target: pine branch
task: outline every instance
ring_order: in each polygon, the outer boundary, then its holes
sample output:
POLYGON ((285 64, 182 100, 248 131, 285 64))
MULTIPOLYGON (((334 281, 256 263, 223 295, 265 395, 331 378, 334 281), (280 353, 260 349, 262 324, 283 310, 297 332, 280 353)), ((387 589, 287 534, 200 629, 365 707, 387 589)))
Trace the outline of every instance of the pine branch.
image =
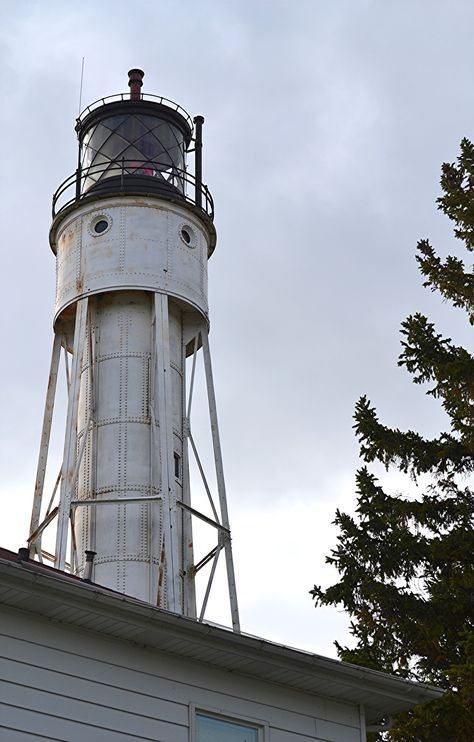
POLYGON ((437 200, 438 206, 453 222, 459 228, 455 229, 455 236, 464 242, 467 249, 472 251, 474 247, 474 145, 465 137, 461 142, 461 153, 457 160, 457 164, 451 163, 446 163, 442 165, 441 185, 444 195, 437 200))
POLYGON ((410 430, 404 432, 384 426, 379 422, 375 410, 364 395, 357 403, 354 418, 356 422, 354 426, 360 445, 360 455, 367 462, 380 461, 387 469, 394 464, 402 471, 415 477, 420 474, 430 472, 437 476, 444 476, 449 473, 470 473, 474 468, 471 447, 458 440, 452 435, 444 433, 438 438, 429 440, 410 430))
POLYGON ((464 348, 455 346, 451 342, 435 332, 434 325, 428 321, 426 317, 418 313, 409 317, 402 324, 401 334, 407 339, 402 344, 403 350, 399 358, 398 365, 405 366, 412 375, 414 383, 419 384, 430 382, 435 382, 434 386, 426 393, 436 398, 441 398, 443 406, 451 420, 452 430, 460 434, 463 444, 474 454, 471 444, 473 439, 474 421, 474 359, 464 348))
POLYGON ((447 300, 451 300, 454 306, 463 309, 467 312, 470 324, 474 324, 474 276, 472 272, 466 272, 463 261, 453 256, 448 256, 444 262, 436 255, 428 240, 420 240, 417 246, 418 254, 416 258, 421 273, 427 280, 423 283, 424 287, 430 288, 433 292, 437 290, 447 300))

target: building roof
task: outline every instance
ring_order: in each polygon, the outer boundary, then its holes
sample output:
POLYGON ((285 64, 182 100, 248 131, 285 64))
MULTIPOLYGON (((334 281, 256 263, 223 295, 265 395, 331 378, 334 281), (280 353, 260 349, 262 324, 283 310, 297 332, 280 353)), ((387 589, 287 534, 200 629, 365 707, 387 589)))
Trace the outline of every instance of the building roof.
POLYGON ((18 561, 15 553, 0 548, 0 603, 53 620, 128 641, 137 642, 155 649, 245 676, 343 702, 364 705, 367 723, 373 723, 422 703, 439 698, 443 694, 440 689, 271 642, 257 637, 236 633, 225 628, 169 612, 95 584, 86 583, 79 578, 32 561, 18 561))

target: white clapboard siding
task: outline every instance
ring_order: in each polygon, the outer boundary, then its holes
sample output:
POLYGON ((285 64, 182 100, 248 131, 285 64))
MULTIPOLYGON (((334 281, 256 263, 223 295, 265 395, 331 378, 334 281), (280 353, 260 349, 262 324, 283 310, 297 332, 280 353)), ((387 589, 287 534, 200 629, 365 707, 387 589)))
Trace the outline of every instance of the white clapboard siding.
MULTIPOLYGON (((197 662, 192 662, 124 642, 119 642, 109 637, 77 629, 69 629, 63 625, 37 618, 35 622, 36 632, 28 634, 30 620, 23 626, 21 622, 27 614, 17 613, 16 623, 9 622, 16 630, 10 634, 11 641, 20 632, 20 640, 15 649, 14 659, 28 662, 31 655, 30 643, 35 645, 34 651, 42 667, 64 674, 64 656, 73 656, 73 677, 83 677, 89 682, 92 678, 106 686, 109 682, 115 687, 122 687, 128 691, 133 688, 139 693, 150 693, 150 677, 159 680, 159 687, 166 688, 169 682, 172 686, 172 699, 177 701, 177 680, 186 699, 191 689, 202 696, 201 702, 205 702, 207 689, 215 689, 215 671, 219 676, 219 692, 223 695, 235 696, 236 692, 249 703, 255 702, 255 697, 266 706, 298 712, 323 719, 336 719, 342 724, 357 727, 359 723, 359 712, 355 706, 297 692, 287 688, 216 670, 212 670, 210 686, 208 675, 212 669, 197 662), (72 630, 75 640, 72 644, 70 634, 72 630)), ((2 617, 0 613, 0 634, 2 630, 2 617)))
POLYGON ((327 722, 316 723, 316 732, 311 736, 293 732, 286 729, 278 729, 272 726, 270 738, 271 742, 314 742, 315 739, 318 742, 360 742, 361 738, 360 731, 327 722))
MULTIPOLYGON (((24 731, 20 731, 6 727, 0 724, 0 739, 4 742, 34 742, 34 740, 48 740, 48 742, 57 742, 58 738, 53 737, 50 735, 42 735, 36 732, 31 733, 24 731)), ((58 741, 62 742, 62 740, 58 741)))
POLYGON ((5 742, 36 739, 63 740, 67 742, 108 742, 124 740, 154 740, 158 742, 190 742, 190 716, 194 708, 209 709, 228 715, 268 724, 268 742, 361 742, 359 708, 215 668, 210 665, 176 656, 56 622, 45 620, 31 613, 1 608, 0 615, 0 741, 5 742))

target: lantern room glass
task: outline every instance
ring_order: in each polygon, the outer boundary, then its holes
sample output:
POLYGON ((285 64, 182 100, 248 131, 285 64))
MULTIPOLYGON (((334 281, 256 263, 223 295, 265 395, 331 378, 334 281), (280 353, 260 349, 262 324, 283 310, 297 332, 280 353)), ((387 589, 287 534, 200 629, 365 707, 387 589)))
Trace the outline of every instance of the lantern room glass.
POLYGON ((83 179, 82 184, 83 193, 100 181, 113 177, 125 177, 130 175, 151 177, 168 183, 184 194, 185 144, 183 133, 177 126, 170 122, 151 115, 136 113, 111 116, 103 119, 88 130, 83 141, 81 161, 83 179))

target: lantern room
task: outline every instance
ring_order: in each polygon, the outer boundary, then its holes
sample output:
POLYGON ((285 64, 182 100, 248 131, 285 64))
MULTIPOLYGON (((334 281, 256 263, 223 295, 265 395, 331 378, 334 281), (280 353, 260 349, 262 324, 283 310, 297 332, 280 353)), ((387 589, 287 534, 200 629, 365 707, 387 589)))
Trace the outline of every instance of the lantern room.
POLYGON ((126 178, 130 187, 156 190, 176 190, 183 195, 185 187, 186 153, 191 141, 193 126, 191 120, 184 110, 175 104, 171 107, 161 98, 144 97, 140 91, 143 75, 142 70, 130 70, 129 75, 130 98, 109 102, 105 99, 103 104, 86 112, 78 124, 80 166, 82 174, 81 191, 115 189, 115 179, 126 178))
POLYGON ((115 193, 157 196, 169 200, 184 201, 197 207, 199 216, 208 222, 213 220, 213 201, 207 188, 202 182, 202 116, 196 116, 193 120, 181 106, 164 97, 141 93, 144 74, 140 69, 129 70, 129 92, 100 99, 85 109, 77 120, 76 130, 78 137, 78 165, 75 174, 62 183, 53 198, 53 218, 61 211, 79 200, 91 197, 109 196, 115 193), (189 152, 194 152, 194 175, 188 171, 186 159, 189 152))

